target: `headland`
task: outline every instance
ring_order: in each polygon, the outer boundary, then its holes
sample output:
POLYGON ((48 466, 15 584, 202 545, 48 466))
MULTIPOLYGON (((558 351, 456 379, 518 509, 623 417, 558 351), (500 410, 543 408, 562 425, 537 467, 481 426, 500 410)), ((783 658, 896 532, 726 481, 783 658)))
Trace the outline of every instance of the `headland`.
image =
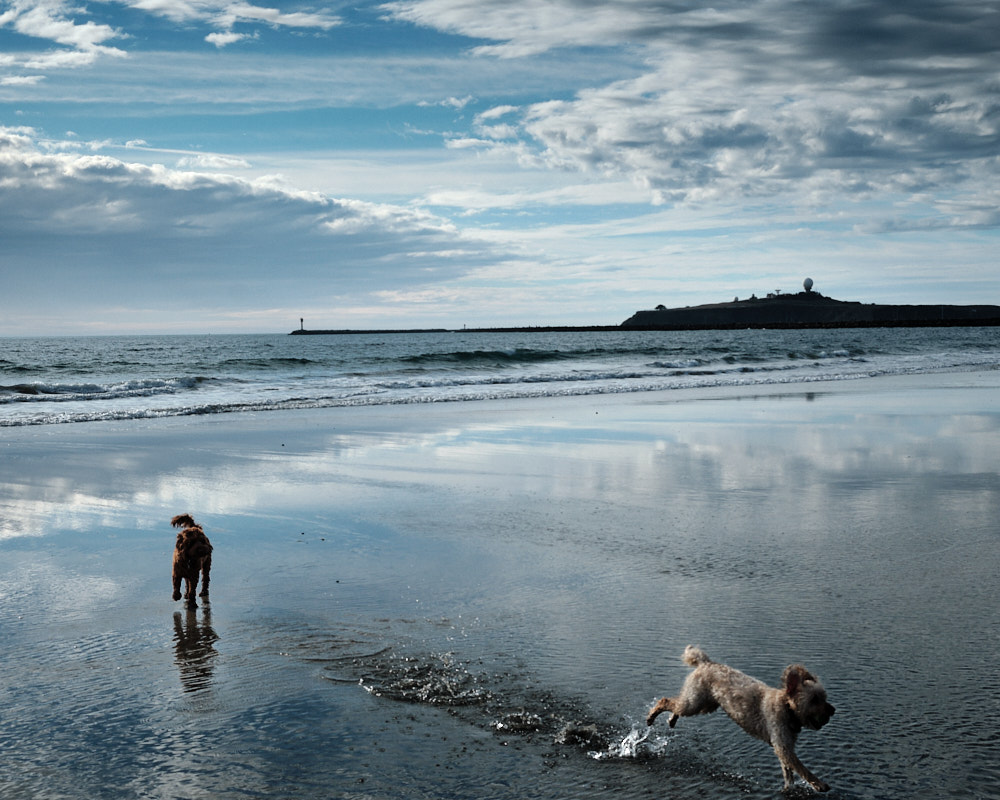
POLYGON ((659 308, 639 311, 620 325, 623 330, 688 330, 711 329, 779 328, 911 327, 984 326, 1000 326, 1000 305, 916 305, 872 304, 832 299, 810 289, 794 294, 771 294, 764 298, 735 299, 731 302, 676 308, 659 308))

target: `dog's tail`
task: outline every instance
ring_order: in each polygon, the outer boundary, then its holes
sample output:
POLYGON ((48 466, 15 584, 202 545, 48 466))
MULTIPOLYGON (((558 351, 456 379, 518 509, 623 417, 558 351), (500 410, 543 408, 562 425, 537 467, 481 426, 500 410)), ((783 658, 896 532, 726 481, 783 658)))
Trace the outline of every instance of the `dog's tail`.
POLYGON ((172 517, 171 521, 171 526, 189 528, 196 527, 196 524, 193 518, 190 514, 183 514, 172 517))
POLYGON ((710 658, 701 648, 692 645, 688 645, 685 650, 682 657, 683 661, 690 667, 695 667, 700 664, 705 663, 712 663, 710 658))

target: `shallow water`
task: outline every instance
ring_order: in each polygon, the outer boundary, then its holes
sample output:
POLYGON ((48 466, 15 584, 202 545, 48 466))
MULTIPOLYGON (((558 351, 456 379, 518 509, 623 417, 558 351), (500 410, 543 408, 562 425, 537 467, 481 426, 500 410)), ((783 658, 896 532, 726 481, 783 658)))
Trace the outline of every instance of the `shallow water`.
POLYGON ((679 656, 688 643, 773 684, 790 661, 803 661, 823 679, 838 713, 823 731, 802 733, 798 753, 841 797, 995 798, 1000 781, 1000 698, 995 691, 1000 635, 994 623, 1000 555, 1000 414, 995 405, 995 381, 966 377, 963 391, 887 383, 880 392, 829 391, 755 397, 553 403, 452 410, 433 406, 397 418, 367 409, 258 417, 236 424, 172 420, 5 431, 0 469, 0 589, 4 662, 0 719, 0 797, 241 797, 464 798, 774 797, 782 782, 776 758, 720 714, 646 728, 643 716, 656 697, 676 691, 687 672, 679 656), (216 545, 212 599, 192 613, 169 601, 170 515, 191 509, 216 545))

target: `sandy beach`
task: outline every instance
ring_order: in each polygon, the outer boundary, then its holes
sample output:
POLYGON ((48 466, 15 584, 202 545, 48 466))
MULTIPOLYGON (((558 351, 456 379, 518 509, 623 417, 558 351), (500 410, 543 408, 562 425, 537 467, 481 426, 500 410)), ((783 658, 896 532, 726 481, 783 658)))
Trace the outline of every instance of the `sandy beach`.
POLYGON ((772 797, 782 785, 777 759, 719 714, 646 730, 642 720, 654 698, 677 690, 686 672, 679 655, 688 642, 773 684, 787 663, 801 660, 822 677, 839 712, 824 731, 803 733, 799 754, 839 797, 993 797, 1000 780, 999 700, 990 689, 1000 652, 995 620, 1000 559, 1000 372, 959 372, 777 387, 727 388, 609 396, 324 409, 12 428, 0 431, 0 530, 4 708, 0 712, 0 797, 591 798, 622 797, 772 797), (203 524, 215 547, 212 597, 193 613, 170 601, 171 516, 188 510, 203 524))

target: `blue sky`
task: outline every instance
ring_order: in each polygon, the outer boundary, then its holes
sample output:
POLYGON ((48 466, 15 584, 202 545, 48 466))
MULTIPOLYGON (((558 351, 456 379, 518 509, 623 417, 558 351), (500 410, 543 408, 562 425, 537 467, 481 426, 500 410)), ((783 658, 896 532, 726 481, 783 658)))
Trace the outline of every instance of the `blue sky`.
POLYGON ((298 326, 338 328, 617 324, 642 307, 687 305, 799 289, 806 275, 829 297, 869 302, 1000 303, 1000 9, 994 0, 843 2, 839 0, 617 0, 419 0, 314 4, 205 0, 21 0, 0 3, 0 334, 286 331, 298 326))

